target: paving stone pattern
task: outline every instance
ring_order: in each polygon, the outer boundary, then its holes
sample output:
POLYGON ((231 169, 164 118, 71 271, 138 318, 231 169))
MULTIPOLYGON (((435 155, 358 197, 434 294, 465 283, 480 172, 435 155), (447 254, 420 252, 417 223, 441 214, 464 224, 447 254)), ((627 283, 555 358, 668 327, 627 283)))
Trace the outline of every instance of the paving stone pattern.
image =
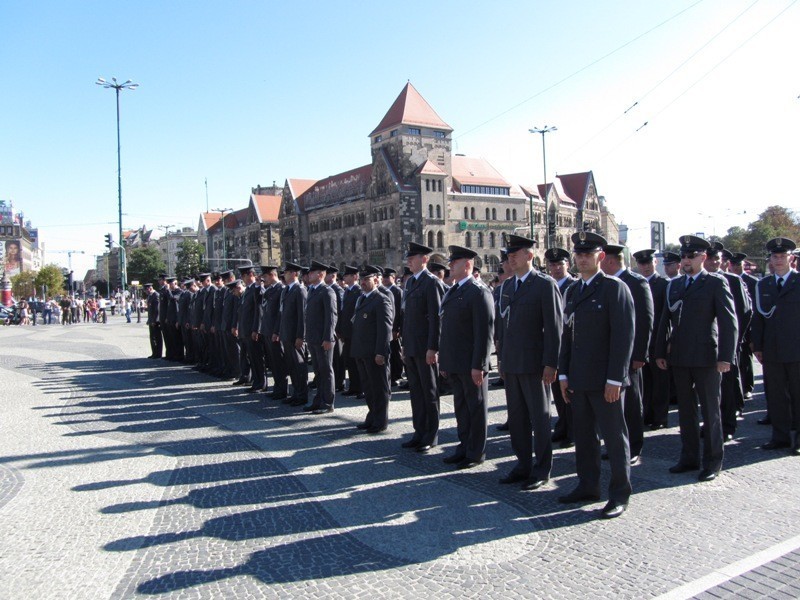
MULTIPOLYGON (((395 393, 390 409, 391 428, 385 435, 367 436, 354 429, 366 413, 362 401, 339 397, 334 414, 317 417, 165 361, 147 360, 147 327, 114 319, 109 324, 1 329, 3 399, 0 408, 0 597, 124 598, 146 596, 177 598, 368 597, 501 598, 654 597, 799 534, 800 506, 796 501, 800 459, 755 449, 770 433, 754 421, 764 414, 761 394, 748 403, 737 441, 726 446, 725 472, 713 483, 697 484, 694 473, 675 476, 666 471, 679 455, 677 428, 647 434, 642 465, 633 468, 634 495, 626 515, 609 523, 596 518, 602 502, 576 508, 557 504, 556 497, 575 486, 573 450, 556 450, 552 482, 534 493, 496 483, 514 464, 508 437, 493 428, 505 419, 503 391, 491 391, 491 427, 486 464, 468 472, 455 472, 440 461, 456 442, 451 396, 444 399, 440 448, 425 456, 398 447, 411 431, 408 392, 395 393)), ((768 597, 797 597, 797 552, 705 592, 702 598, 774 594, 768 597)))

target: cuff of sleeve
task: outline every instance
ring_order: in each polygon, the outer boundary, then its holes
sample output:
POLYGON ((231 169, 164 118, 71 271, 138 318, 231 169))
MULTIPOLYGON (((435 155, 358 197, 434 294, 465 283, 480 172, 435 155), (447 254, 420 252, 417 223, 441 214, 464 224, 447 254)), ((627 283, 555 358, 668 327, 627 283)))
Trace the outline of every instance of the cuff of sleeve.
POLYGON ((558 380, 561 381, 563 381, 568 379, 567 375, 563 374, 561 374, 558 376, 558 380))
POLYGON ((612 380, 608 379, 610 380, 607 380, 607 384, 608 384, 620 387, 622 386, 622 382, 612 380))

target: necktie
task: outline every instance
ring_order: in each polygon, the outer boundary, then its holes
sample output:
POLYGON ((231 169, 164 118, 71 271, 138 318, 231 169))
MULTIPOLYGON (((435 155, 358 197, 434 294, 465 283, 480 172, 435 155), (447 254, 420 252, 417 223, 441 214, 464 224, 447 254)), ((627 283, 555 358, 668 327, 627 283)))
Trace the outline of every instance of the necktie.
POLYGON ((516 278, 515 283, 515 287, 514 292, 518 291, 519 287, 520 287, 521 281, 519 278, 516 278))
POLYGON ((450 296, 455 294, 459 288, 459 284, 457 283, 452 286, 448 291, 446 295, 446 297, 450 297, 450 296))
POLYGON ((356 304, 355 311, 357 312, 359 309, 365 297, 365 295, 361 294, 358 298, 356 304))
POLYGON ((777 289, 779 293, 782 289, 783 285, 783 281, 784 281, 782 277, 778 277, 777 280, 777 289))
POLYGON ((686 286, 686 290, 688 290, 691 286, 694 281, 694 278, 690 277, 687 277, 686 286))

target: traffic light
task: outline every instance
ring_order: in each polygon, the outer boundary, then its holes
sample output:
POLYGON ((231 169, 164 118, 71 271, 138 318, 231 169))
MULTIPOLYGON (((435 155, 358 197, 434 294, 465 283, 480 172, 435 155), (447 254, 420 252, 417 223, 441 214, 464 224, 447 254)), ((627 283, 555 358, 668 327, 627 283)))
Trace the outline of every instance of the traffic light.
POLYGON ((107 248, 111 249, 112 247, 112 236, 110 233, 106 233, 104 237, 105 237, 105 244, 107 248))

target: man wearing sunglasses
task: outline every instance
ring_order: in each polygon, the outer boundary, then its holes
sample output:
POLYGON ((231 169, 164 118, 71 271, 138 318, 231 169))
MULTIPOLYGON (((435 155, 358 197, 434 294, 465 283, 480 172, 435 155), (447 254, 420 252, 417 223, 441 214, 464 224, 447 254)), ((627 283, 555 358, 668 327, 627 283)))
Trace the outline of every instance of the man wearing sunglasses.
POLYGON ((682 276, 671 281, 667 290, 666 307, 661 317, 656 344, 656 363, 661 370, 672 366, 678 401, 680 431, 682 448, 679 462, 669 469, 671 473, 677 474, 701 469, 698 481, 713 481, 721 471, 723 456, 723 436, 720 408, 721 375, 729 370, 736 350, 738 330, 733 297, 724 276, 708 273, 703 266, 711 245, 707 240, 696 236, 686 235, 680 238, 681 246, 680 252, 682 276), (700 439, 701 435, 697 410, 698 398, 704 422, 702 460, 700 439))

